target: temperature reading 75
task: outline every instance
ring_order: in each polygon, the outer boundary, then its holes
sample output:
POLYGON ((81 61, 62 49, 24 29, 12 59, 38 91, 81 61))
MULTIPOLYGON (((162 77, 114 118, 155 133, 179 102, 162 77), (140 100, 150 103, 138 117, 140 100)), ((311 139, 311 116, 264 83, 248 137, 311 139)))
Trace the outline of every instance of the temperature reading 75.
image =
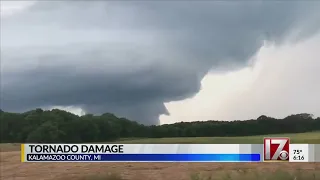
POLYGON ((293 150, 294 152, 294 154, 298 154, 302 153, 302 150, 298 150, 297 149, 293 150))

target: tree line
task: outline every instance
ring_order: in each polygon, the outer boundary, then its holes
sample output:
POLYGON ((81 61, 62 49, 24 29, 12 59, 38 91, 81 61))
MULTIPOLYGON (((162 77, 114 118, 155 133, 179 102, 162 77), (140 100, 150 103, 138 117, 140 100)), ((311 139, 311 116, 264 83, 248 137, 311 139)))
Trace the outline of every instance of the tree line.
POLYGON ((263 115, 256 119, 241 121, 217 121, 211 120, 207 121, 185 122, 174 123, 176 124, 146 126, 124 118, 119 118, 112 114, 108 113, 97 116, 90 114, 80 116, 61 110, 55 109, 45 111, 41 109, 36 109, 22 113, 12 113, 0 111, 1 134, 0 135, 1 143, 75 143, 115 141, 120 138, 152 138, 175 137, 214 137, 237 136, 262 135, 267 134, 292 133, 299 133, 320 130, 320 118, 315 118, 310 114, 305 113, 292 115, 282 119, 278 119, 269 117, 263 115))

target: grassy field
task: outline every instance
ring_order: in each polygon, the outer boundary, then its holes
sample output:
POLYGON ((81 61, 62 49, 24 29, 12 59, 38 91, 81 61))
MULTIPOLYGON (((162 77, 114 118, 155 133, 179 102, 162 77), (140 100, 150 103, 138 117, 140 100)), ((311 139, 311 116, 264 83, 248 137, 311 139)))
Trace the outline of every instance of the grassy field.
MULTIPOLYGON (((320 172, 304 172, 301 170, 297 170, 293 172, 289 172, 281 170, 274 171, 273 173, 262 172, 254 170, 240 170, 236 171, 220 171, 217 173, 194 173, 189 175, 189 180, 320 180, 320 172)), ((89 175, 76 178, 73 180, 126 180, 118 174, 114 174, 110 174, 94 175, 89 175)), ((139 180, 144 179, 144 177, 135 176, 132 180, 139 180)), ((69 180, 73 178, 66 176, 58 180, 69 180)))
MULTIPOLYGON (((0 161, 1 165, 0 180, 32 180, 36 179, 47 180, 143 180, 237 180, 320 180, 320 163, 20 163, 20 144, 0 144, 0 161)), ((112 143, 121 143, 125 144, 130 143, 142 144, 163 143, 175 143, 180 144, 184 143, 193 144, 206 144, 210 143, 215 144, 263 144, 263 137, 290 137, 292 143, 299 143, 320 144, 320 132, 314 132, 310 133, 288 134, 240 137, 206 137, 184 138, 168 138, 146 139, 123 139, 112 143)))
POLYGON ((263 138, 266 137, 288 137, 291 139, 291 143, 310 144, 320 144, 320 132, 310 132, 306 133, 286 134, 263 135, 257 136, 232 137, 201 137, 167 138, 157 138, 135 139, 126 139, 118 141, 115 143, 132 144, 263 144, 263 138))
MULTIPOLYGON (((121 139, 117 141, 113 142, 107 142, 105 143, 126 144, 263 144, 263 137, 290 137, 291 143, 310 144, 320 144, 320 132, 307 132, 309 133, 286 134, 263 135, 257 136, 232 137, 201 137, 167 138, 149 138, 139 139, 133 138, 121 139)), ((5 143, 0 145, 0 152, 15 151, 20 151, 20 144, 16 143, 5 143)))

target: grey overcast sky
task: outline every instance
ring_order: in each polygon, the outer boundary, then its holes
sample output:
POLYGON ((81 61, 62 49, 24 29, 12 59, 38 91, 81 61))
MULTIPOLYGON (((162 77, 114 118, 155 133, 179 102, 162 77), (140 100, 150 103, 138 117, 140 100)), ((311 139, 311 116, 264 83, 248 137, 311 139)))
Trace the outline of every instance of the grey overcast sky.
POLYGON ((27 1, 1 1, 1 109, 14 112, 21 112, 36 108, 61 108, 76 113, 86 113, 99 114, 107 112, 146 124, 162 124, 183 121, 195 121, 212 119, 229 120, 255 118, 262 114, 278 117, 295 113, 306 112, 320 115, 320 40, 319 36, 320 24, 320 1, 151 1, 41 1, 37 2, 27 1))

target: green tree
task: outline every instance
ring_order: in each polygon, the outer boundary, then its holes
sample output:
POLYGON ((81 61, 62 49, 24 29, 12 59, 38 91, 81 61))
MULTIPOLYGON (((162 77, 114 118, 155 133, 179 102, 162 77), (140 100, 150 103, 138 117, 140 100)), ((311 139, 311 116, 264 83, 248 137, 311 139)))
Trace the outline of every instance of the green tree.
POLYGON ((31 132, 30 133, 28 136, 26 141, 32 143, 52 143, 61 142, 61 139, 60 139, 64 133, 58 129, 58 126, 49 121, 48 121, 44 123, 35 130, 31 132))
POLYGON ((34 110, 23 113, 11 113, 0 111, 0 130, 1 142, 12 143, 30 142, 47 143, 70 143, 103 142, 115 140, 121 138, 144 137, 149 138, 176 137, 233 136, 260 135, 267 134, 292 133, 312 131, 320 130, 320 117, 316 118, 311 114, 306 113, 294 114, 282 119, 277 119, 263 115, 255 119, 244 121, 214 121, 182 122, 166 125, 159 125, 145 126, 136 122, 123 118, 119 118, 110 113, 106 113, 99 116, 88 114, 80 117, 71 113, 57 109, 46 111, 38 108, 34 110))

